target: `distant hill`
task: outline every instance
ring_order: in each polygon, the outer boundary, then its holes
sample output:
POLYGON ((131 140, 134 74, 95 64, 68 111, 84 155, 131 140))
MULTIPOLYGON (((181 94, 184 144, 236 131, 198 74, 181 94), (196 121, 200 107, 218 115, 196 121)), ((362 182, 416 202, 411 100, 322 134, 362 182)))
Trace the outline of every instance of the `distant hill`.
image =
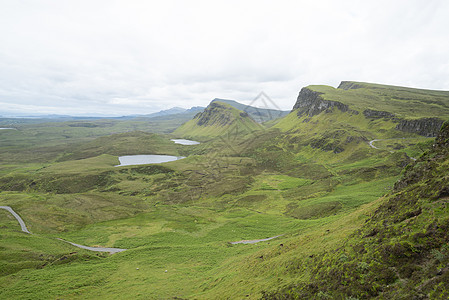
POLYGON ((205 109, 205 107, 201 107, 197 106, 198 107, 193 107, 189 109, 186 109, 178 107, 174 107, 166 110, 162 110, 158 112, 150 114, 138 116, 141 117, 152 118, 170 115, 187 114, 196 114, 196 113, 205 109))
POLYGON ((193 119, 184 124, 172 133, 181 137, 213 137, 222 135, 230 132, 247 133, 263 128, 249 116, 248 113, 241 111, 226 103, 225 103, 216 100, 211 102, 207 108, 202 112, 198 113, 193 119))
POLYGON ((144 115, 141 116, 150 118, 155 117, 169 115, 173 114, 177 114, 182 113, 186 111, 186 109, 178 107, 174 107, 166 110, 162 110, 158 112, 144 115))
POLYGON ((285 111, 274 109, 259 108, 243 104, 233 100, 229 100, 216 98, 211 102, 216 102, 216 101, 228 104, 236 108, 249 114, 256 122, 261 123, 280 118, 288 114, 290 111, 285 111))

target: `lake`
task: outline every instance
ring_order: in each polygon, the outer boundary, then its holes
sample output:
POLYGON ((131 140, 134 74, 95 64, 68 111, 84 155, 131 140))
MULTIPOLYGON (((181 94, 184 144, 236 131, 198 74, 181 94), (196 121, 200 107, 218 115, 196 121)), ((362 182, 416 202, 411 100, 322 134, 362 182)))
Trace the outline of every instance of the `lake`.
POLYGON ((199 142, 190 140, 182 139, 172 139, 170 140, 176 143, 176 144, 187 145, 196 145, 201 143, 199 142))
POLYGON ((15 128, 0 128, 0 130, 18 130, 15 128))
POLYGON ((143 164, 154 164, 168 162, 177 160, 185 158, 185 157, 180 156, 160 155, 129 155, 127 156, 121 156, 119 157, 120 165, 116 165, 119 166, 140 165, 143 164))

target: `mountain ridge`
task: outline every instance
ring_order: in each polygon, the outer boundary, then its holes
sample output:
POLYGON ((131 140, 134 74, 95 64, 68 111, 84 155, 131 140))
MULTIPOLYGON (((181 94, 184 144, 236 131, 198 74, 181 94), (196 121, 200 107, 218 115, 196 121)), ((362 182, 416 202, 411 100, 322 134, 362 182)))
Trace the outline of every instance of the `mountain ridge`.
POLYGON ((449 92, 426 90, 357 82, 342 81, 337 89, 327 86, 310 86, 302 88, 292 111, 296 111, 298 117, 306 116, 310 118, 324 112, 330 112, 335 109, 355 115, 362 114, 368 119, 381 119, 392 121, 395 125, 395 129, 408 133, 415 133, 424 136, 435 137, 445 120, 449 118, 449 92))

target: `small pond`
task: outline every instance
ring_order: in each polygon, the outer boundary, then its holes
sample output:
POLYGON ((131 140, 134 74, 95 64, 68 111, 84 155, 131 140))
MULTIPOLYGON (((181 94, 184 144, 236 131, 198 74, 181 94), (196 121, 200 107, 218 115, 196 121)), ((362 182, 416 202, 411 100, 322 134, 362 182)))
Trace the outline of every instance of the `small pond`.
POLYGON ((201 143, 196 141, 184 139, 172 139, 170 140, 176 143, 176 144, 187 145, 196 145, 201 143))
POLYGON ((127 156, 121 156, 119 157, 120 165, 116 165, 119 166, 140 165, 143 164, 154 164, 168 162, 177 160, 185 158, 185 157, 180 156, 160 155, 129 155, 127 156))

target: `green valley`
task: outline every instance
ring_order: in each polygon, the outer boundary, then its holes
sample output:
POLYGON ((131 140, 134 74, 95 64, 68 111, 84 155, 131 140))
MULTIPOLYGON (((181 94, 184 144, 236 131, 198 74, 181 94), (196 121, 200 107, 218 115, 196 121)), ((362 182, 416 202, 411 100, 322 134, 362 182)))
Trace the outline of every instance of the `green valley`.
POLYGON ((22 233, 13 215, 0 209, 0 299, 293 299, 444 298, 448 296, 449 256, 447 230, 449 214, 445 204, 449 195, 447 181, 448 147, 449 92, 423 90, 357 82, 342 82, 339 87, 311 86, 302 89, 292 110, 288 115, 260 124, 247 113, 218 99, 185 123, 169 118, 161 123, 145 118, 10 124, 6 119, 2 126, 18 129, 0 131, 0 205, 12 207, 24 220, 32 234, 22 233), (167 154, 186 158, 161 164, 118 166, 119 155, 167 154), (94 252, 74 247, 56 238, 87 246, 124 248, 128 250, 115 254, 94 252), (200 144, 187 146, 173 143, 172 138, 196 139, 200 144), (272 238, 262 242, 237 244, 233 242, 272 238))

